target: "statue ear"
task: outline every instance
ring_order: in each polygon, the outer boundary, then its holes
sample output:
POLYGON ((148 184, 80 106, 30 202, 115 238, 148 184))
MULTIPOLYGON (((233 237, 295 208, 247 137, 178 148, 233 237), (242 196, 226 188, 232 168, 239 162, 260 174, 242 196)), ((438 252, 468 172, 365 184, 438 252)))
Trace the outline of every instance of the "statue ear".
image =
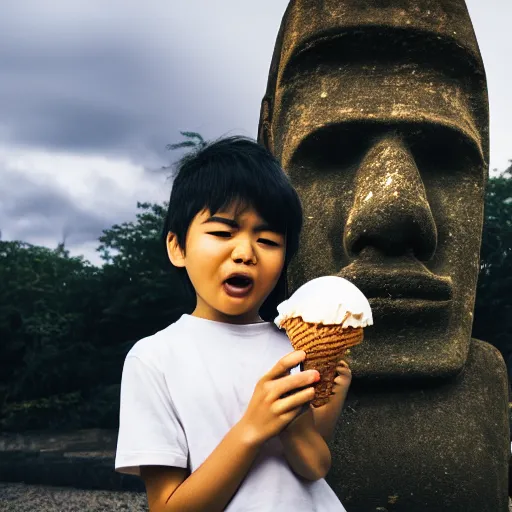
POLYGON ((271 117, 272 107, 271 99, 267 96, 265 96, 262 101, 260 113, 260 118, 258 130, 258 142, 264 146, 272 153, 274 149, 273 141, 272 126, 272 121, 271 117))

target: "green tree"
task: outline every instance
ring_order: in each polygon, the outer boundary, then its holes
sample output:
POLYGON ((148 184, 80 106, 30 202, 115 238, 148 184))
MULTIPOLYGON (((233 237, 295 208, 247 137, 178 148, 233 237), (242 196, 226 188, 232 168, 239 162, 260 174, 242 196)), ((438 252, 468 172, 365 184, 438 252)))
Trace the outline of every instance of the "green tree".
POLYGON ((81 374, 81 368, 76 358, 69 355, 88 348, 84 344, 84 334, 88 329, 84 315, 91 303, 98 270, 81 257, 71 257, 62 244, 53 250, 18 241, 0 241, 0 338, 2 342, 0 346, 0 405, 10 399, 35 398, 54 393, 61 387, 72 387, 81 374))
POLYGON ((99 269, 79 257, 72 258, 62 244, 54 250, 17 241, 0 243, 0 358, 0 405, 2 409, 0 425, 3 429, 113 427, 117 426, 119 389, 123 361, 128 351, 137 340, 154 333, 173 322, 184 312, 191 312, 194 305, 193 297, 187 294, 177 271, 168 261, 160 234, 167 206, 139 202, 136 220, 113 226, 102 233, 98 250, 106 264, 99 269))
POLYGON ((111 301, 104 310, 101 322, 101 337, 104 343, 117 343, 130 340, 135 341, 141 337, 149 335, 163 328, 183 314, 192 310, 194 305, 193 298, 186 288, 178 270, 170 264, 161 235, 167 206, 147 203, 137 203, 138 210, 143 210, 137 214, 135 222, 127 222, 113 226, 103 232, 98 249, 102 259, 106 262, 103 268, 103 284, 106 294, 111 296, 111 301))
MULTIPOLYGON (((81 257, 72 259, 62 243, 54 250, 17 241, 0 242, 0 406, 0 428, 11 429, 102 426, 115 427, 117 422, 119 389, 123 361, 128 351, 137 340, 152 334, 173 322, 184 312, 191 312, 196 300, 186 285, 181 273, 170 264, 161 236, 167 205, 146 203, 137 203, 136 221, 113 225, 100 236, 98 251, 105 264, 101 268, 95 267, 81 257)), ((169 150, 203 147, 206 143, 200 134, 193 132, 181 132, 188 140, 167 146, 169 150)))
POLYGON ((484 227, 482 240, 480 269, 475 308, 475 319, 473 329, 474 337, 490 342, 498 348, 503 355, 509 370, 509 376, 512 376, 512 197, 512 165, 497 176, 490 178, 486 189, 484 227))

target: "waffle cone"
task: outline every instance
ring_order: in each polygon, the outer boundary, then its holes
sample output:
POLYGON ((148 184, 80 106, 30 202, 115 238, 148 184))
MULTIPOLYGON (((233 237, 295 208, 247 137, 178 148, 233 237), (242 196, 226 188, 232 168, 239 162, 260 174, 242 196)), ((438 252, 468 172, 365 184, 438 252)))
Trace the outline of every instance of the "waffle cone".
POLYGON ((362 342, 363 338, 363 328, 341 327, 341 325, 326 325, 306 322, 300 317, 286 319, 282 324, 295 350, 305 350, 306 356, 303 366, 303 370, 314 369, 320 373, 320 381, 315 384, 315 397, 311 403, 315 408, 327 403, 331 395, 335 377, 337 364, 347 349, 362 342))

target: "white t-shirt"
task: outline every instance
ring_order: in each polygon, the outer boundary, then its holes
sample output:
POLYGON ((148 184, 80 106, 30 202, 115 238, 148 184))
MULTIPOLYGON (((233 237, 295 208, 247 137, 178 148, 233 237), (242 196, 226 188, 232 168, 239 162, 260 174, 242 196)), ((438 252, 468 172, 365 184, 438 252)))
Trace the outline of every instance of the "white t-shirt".
MULTIPOLYGON (((140 475, 139 465, 159 465, 189 468, 192 473, 200 466, 244 413, 257 382, 280 358, 293 350, 287 337, 271 323, 234 325, 183 315, 177 322, 151 336, 138 341, 127 354, 122 375, 119 431, 115 467, 118 472, 140 475)), ((342 504, 324 479, 311 482, 297 476, 285 461, 281 441, 277 435, 264 444, 246 477, 226 509, 230 512, 264 511, 298 512, 345 512, 342 504)))

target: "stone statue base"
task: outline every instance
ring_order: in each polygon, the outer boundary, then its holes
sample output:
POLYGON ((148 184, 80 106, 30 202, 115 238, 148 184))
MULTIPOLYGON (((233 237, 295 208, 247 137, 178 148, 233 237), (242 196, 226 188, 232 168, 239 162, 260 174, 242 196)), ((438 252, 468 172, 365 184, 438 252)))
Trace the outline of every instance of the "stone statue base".
POLYGON ((367 385, 354 380, 332 444, 333 464, 327 480, 349 512, 441 512, 508 512, 508 465, 510 454, 508 410, 508 389, 506 368, 500 353, 489 344, 472 339, 465 369, 455 379, 439 384, 403 382, 390 385, 377 384, 367 385))

